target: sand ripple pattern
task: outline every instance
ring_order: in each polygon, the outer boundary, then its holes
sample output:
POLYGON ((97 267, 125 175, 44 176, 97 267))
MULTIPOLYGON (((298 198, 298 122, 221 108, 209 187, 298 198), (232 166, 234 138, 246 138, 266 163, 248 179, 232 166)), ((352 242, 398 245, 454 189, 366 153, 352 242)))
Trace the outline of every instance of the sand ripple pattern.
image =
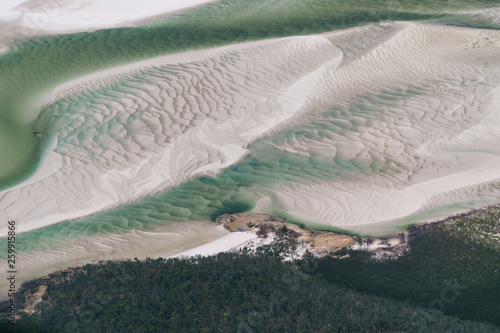
MULTIPOLYGON (((326 73, 323 80, 317 80, 323 89, 314 88, 318 100, 335 105, 329 112, 296 133, 301 134, 276 140, 271 145, 288 153, 334 161, 332 173, 340 176, 285 185, 276 190, 278 197, 276 203, 289 214, 301 220, 344 228, 349 230, 382 234, 389 232, 392 227, 418 221, 417 217, 429 220, 467 208, 498 201, 497 185, 500 178, 499 132, 500 104, 498 32, 436 26, 410 24, 399 28, 387 41, 370 50, 367 54, 357 53, 358 58, 344 62, 334 74, 326 73), (421 215, 440 207, 442 211, 421 215), (349 170, 340 172, 348 164, 349 170), (334 92, 325 96, 324 91, 334 92)), ((341 48, 346 36, 333 34, 329 39, 341 48)))
POLYGON ((245 148, 250 142, 276 128, 300 110, 308 94, 301 94, 309 75, 326 63, 339 64, 342 55, 340 50, 322 36, 289 38, 164 57, 100 73, 68 83, 53 93, 53 101, 46 106, 34 124, 35 135, 42 135, 52 142, 37 173, 27 181, 0 194, 0 210, 8 216, 22 221, 19 232, 25 231, 123 205, 149 194, 172 187, 197 175, 214 174, 244 157, 248 152, 245 148))

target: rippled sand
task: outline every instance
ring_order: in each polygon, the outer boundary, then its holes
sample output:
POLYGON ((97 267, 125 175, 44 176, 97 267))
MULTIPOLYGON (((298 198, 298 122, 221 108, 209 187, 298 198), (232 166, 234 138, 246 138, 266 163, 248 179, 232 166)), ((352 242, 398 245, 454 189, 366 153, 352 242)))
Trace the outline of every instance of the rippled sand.
POLYGON ((54 146, 46 152, 45 162, 30 180, 1 193, 0 208, 9 218, 23 220, 18 231, 23 232, 126 204, 146 195, 174 186, 201 174, 212 174, 240 160, 248 151, 243 149, 252 141, 278 126, 300 110, 307 95, 303 94, 310 82, 310 74, 327 62, 339 63, 341 52, 324 38, 317 36, 258 42, 180 56, 158 58, 145 63, 118 69, 72 85, 54 93, 53 101, 42 112, 35 123, 35 130, 51 129, 46 135, 53 138, 54 146), (33 195, 34 190, 42 195, 33 195))
POLYGON ((335 74, 326 74, 319 85, 329 84, 332 95, 318 99, 332 98, 330 103, 375 90, 382 91, 349 103, 347 107, 334 109, 324 121, 329 122, 326 128, 307 129, 314 134, 321 130, 315 139, 301 138, 274 146, 286 152, 358 164, 360 170, 340 179, 315 181, 283 187, 278 192, 278 199, 288 213, 306 221, 334 225, 348 230, 373 233, 381 225, 399 224, 398 220, 419 212, 460 202, 486 201, 491 197, 498 198, 497 184, 500 174, 497 167, 499 160, 497 124, 500 116, 498 79, 499 35, 496 31, 476 30, 438 26, 408 24, 390 39, 365 55, 339 68, 335 74), (487 184, 491 185, 487 191, 482 191, 487 184))

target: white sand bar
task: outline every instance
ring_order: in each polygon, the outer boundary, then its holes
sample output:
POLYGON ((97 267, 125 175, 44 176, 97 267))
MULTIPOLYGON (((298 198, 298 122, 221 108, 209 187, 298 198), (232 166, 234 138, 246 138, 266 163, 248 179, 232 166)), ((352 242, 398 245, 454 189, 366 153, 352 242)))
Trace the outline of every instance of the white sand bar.
POLYGON ((54 32, 61 33, 86 31, 123 26, 135 21, 188 8, 206 3, 212 2, 215 0, 123 0, 118 2, 114 0, 90 0, 84 1, 62 0, 3 0, 0 4, 0 24, 8 24, 11 28, 15 27, 24 28, 34 31, 47 33, 54 32))

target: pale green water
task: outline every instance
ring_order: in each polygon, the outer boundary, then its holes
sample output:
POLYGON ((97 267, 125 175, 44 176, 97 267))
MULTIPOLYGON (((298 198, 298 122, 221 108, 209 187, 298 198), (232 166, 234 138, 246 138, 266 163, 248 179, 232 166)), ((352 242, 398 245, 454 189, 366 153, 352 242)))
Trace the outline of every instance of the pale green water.
MULTIPOLYGON (((296 1, 229 1, 204 6, 170 18, 154 26, 106 30, 80 34, 38 38, 19 42, 13 50, 0 56, 0 156, 9 156, 0 163, 0 188, 5 188, 28 176, 38 163, 39 157, 55 128, 35 128, 43 135, 35 136, 31 125, 40 111, 39 103, 45 92, 63 82, 104 68, 165 54, 251 40, 316 33, 356 26, 374 22, 401 20, 424 20, 468 26, 498 28, 498 24, 482 17, 452 13, 460 11, 498 6, 496 1, 403 1, 330 1, 296 1)), ((348 179, 356 174, 385 173, 390 166, 382 159, 375 159, 368 164, 356 160, 326 159, 315 156, 307 157, 288 154, 271 147, 268 143, 283 144, 292 139, 319 140, 330 133, 341 134, 358 124, 354 118, 351 123, 337 120, 348 114, 368 118, 378 106, 396 104, 402 99, 423 93, 419 86, 409 90, 391 91, 376 95, 363 96, 346 106, 335 106, 310 123, 286 130, 271 137, 259 140, 250 147, 252 154, 241 162, 225 170, 216 177, 203 177, 195 179, 163 193, 145 198, 136 203, 74 221, 69 221, 18 236, 19 253, 44 249, 82 237, 138 229, 148 229, 170 222, 213 218, 221 213, 253 209, 259 198, 273 195, 270 189, 277 186, 326 179, 348 179)), ((275 215, 286 216, 276 208, 275 215)), ((0 239, 0 248, 5 245, 4 239, 0 239)))

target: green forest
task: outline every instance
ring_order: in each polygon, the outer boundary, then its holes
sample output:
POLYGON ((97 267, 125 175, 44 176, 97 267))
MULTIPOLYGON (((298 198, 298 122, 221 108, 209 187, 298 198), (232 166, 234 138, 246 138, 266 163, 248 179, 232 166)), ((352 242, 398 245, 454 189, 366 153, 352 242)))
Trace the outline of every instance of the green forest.
POLYGON ((349 254, 349 258, 339 259, 331 257, 315 258, 311 256, 292 262, 282 262, 282 256, 293 244, 283 242, 240 253, 222 253, 213 256, 184 259, 155 259, 103 262, 56 274, 49 282, 39 279, 23 285, 24 290, 35 290, 42 282, 47 284, 47 291, 33 316, 24 315, 12 325, 3 320, 0 326, 0 332, 468 332, 500 332, 500 259, 498 255, 498 241, 490 236, 497 229, 498 213, 483 213, 479 216, 459 216, 444 222, 410 228, 410 251, 398 259, 373 260, 368 252, 343 249, 336 254, 349 254))

